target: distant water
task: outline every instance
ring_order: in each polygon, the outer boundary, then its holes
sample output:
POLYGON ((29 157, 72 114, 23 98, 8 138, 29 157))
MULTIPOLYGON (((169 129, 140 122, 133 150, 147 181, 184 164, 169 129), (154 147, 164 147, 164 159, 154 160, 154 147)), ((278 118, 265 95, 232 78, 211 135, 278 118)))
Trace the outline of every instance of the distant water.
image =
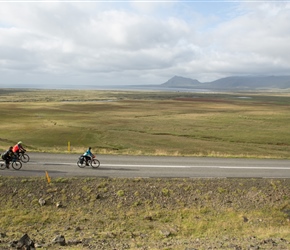
POLYGON ((196 92, 200 93, 205 92, 211 92, 213 91, 207 89, 203 89, 183 88, 168 88, 162 87, 158 85, 150 85, 146 86, 142 85, 143 86, 133 85, 127 85, 123 86, 86 86, 88 87, 82 86, 81 90, 82 89, 88 89, 101 90, 105 90, 132 91, 155 91, 182 92, 196 92))
POLYGON ((206 89, 181 88, 169 88, 163 87, 159 85, 111 85, 105 86, 83 85, 69 85, 57 86, 49 85, 51 86, 44 85, 46 86, 26 85, 25 86, 18 84, 20 85, 14 86, 0 86, 0 88, 5 88, 26 89, 52 89, 59 90, 63 89, 68 90, 68 89, 75 90, 107 90, 128 91, 154 91, 175 92, 191 92, 195 93, 212 92, 212 90, 206 89))

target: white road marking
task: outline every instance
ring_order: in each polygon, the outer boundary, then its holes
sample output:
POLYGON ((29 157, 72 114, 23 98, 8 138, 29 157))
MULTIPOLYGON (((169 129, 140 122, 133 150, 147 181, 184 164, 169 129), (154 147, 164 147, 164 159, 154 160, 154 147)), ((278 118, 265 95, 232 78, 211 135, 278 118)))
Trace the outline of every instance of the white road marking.
POLYGON ((130 167, 149 168, 211 168, 230 169, 262 169, 266 170, 264 169, 274 170, 272 169, 279 170, 285 170, 289 169, 290 171, 290 166, 288 167, 264 167, 246 166, 195 166, 169 165, 145 165, 137 164, 133 165, 121 164, 102 164, 102 162, 100 166, 109 167, 130 167))
POLYGON ((126 164, 102 164, 101 162, 101 166, 114 167, 132 167, 149 168, 151 167, 156 168, 190 168, 193 166, 182 166, 166 165, 141 165, 137 164, 132 165, 126 164))
MULTIPOLYGON (((214 166, 216 165, 208 166, 199 165, 195 166, 171 165, 157 165, 131 164, 103 164, 101 163, 100 167, 116 167, 141 168, 210 168, 229 169, 249 169, 268 170, 290 170, 290 166, 288 167, 266 167, 260 166, 262 167, 250 166, 214 166)), ((52 162, 40 163, 35 162, 30 164, 47 165, 76 165, 76 163, 62 163, 52 162)))
POLYGON ((251 167, 247 166, 249 167, 237 166, 222 166, 224 167, 220 167, 218 168, 231 169, 263 169, 267 170, 265 169, 274 170, 285 170, 289 169, 290 171, 290 167, 261 167, 249 166, 251 167))

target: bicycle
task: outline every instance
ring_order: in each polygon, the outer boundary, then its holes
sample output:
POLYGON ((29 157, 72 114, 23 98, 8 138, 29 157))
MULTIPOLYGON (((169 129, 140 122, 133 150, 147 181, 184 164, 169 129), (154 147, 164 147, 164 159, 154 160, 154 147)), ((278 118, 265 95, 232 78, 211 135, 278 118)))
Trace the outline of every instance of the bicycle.
POLYGON ((25 163, 29 162, 30 158, 28 154, 24 152, 26 152, 26 150, 23 150, 19 152, 19 160, 24 163, 25 163))
POLYGON ((98 168, 100 165, 100 161, 97 159, 96 159, 95 155, 86 161, 85 157, 83 156, 84 155, 80 156, 77 163, 78 167, 83 168, 87 165, 87 164, 93 168, 98 168))
MULTIPOLYGON (((9 162, 9 166, 13 166, 11 167, 16 170, 20 170, 22 167, 22 163, 15 155, 12 160, 9 162)), ((0 165, 0 169, 2 170, 6 169, 6 163, 2 158, 1 156, 0 165)))

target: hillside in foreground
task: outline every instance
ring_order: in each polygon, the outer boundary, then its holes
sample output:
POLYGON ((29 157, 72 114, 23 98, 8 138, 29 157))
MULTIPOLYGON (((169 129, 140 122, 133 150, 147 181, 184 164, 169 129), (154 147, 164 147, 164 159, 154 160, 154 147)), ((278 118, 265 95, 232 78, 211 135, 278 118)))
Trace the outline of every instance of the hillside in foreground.
POLYGON ((18 241, 26 232, 37 248, 50 249, 184 249, 290 249, 289 231, 290 215, 290 179, 156 179, 64 178, 53 179, 48 185, 46 178, 9 178, 0 176, 1 195, 0 200, 0 249, 16 249, 18 241))

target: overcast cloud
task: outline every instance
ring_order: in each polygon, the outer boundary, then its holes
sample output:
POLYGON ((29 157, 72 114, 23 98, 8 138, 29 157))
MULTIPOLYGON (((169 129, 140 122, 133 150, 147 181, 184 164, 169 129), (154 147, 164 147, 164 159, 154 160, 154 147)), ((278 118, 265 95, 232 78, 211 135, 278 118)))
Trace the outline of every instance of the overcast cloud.
POLYGON ((232 2, 222 1, 120 1, 13 1, 0 1, 0 87, 57 87, 99 85, 161 84, 175 75, 196 79, 202 82, 211 81, 223 77, 237 75, 290 75, 290 1, 236 1, 232 2))

